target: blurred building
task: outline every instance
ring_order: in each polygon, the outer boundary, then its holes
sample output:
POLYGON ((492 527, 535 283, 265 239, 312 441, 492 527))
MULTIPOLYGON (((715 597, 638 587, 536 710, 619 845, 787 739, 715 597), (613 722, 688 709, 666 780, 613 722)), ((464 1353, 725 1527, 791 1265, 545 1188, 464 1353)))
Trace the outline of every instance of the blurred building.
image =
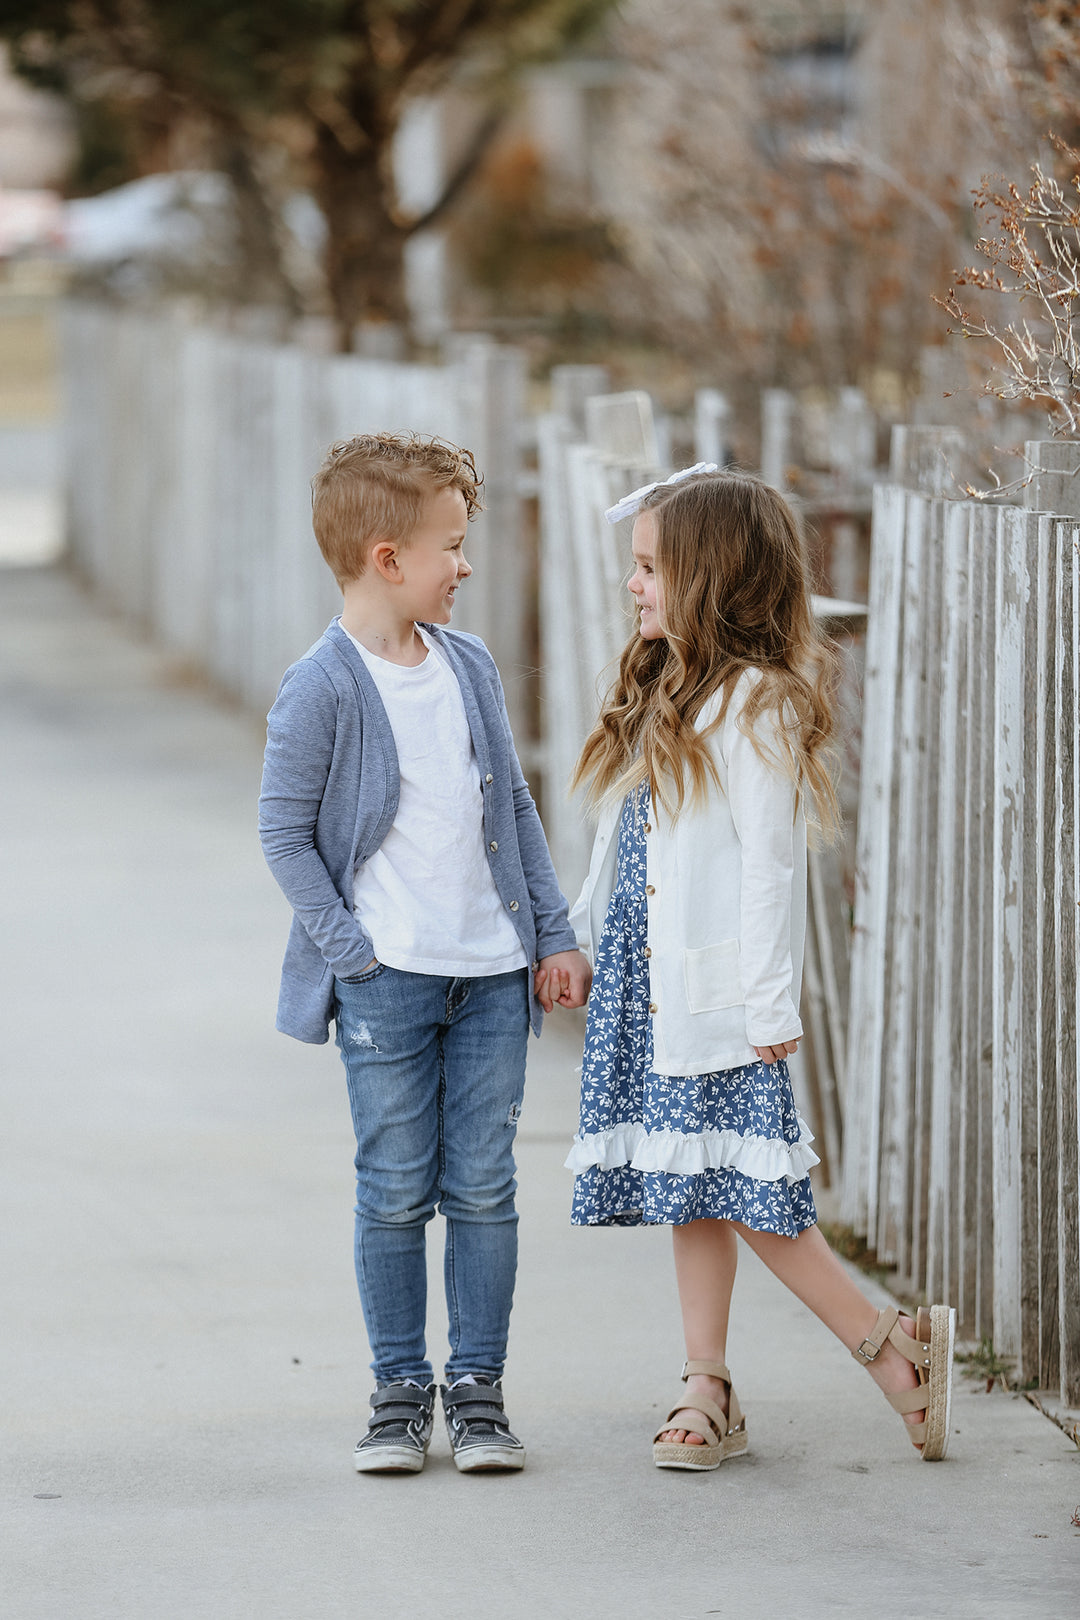
MULTIPOLYGON (((1020 106, 1014 7, 1006 0, 763 0, 735 6, 711 0, 628 0, 591 49, 529 74, 475 181, 450 215, 412 243, 409 304, 427 336, 456 324, 615 306, 626 323, 649 322, 658 308, 670 314, 665 336, 686 345, 689 327, 710 325, 725 303, 740 302, 756 327, 771 302, 798 303, 791 276, 775 275, 763 294, 761 269, 772 252, 790 262, 802 244, 804 281, 817 281, 793 334, 817 320, 838 353, 852 346, 843 329, 852 312, 867 330, 883 321, 893 335, 879 346, 889 365, 900 364, 920 347, 930 287, 967 249, 971 234, 970 190, 984 173, 1030 162, 1032 132, 1020 106), (829 301, 845 256, 867 259, 866 282, 829 301), (890 270, 883 246, 891 233, 904 247, 890 270), (635 278, 604 277, 606 262, 629 264, 635 278)), ((402 128, 398 169, 404 207, 422 213, 436 195, 480 116, 465 91, 458 89, 415 106, 402 128)), ((763 382, 781 362, 758 358, 752 369, 763 382)), ((822 381, 852 381, 854 366, 845 359, 837 376, 822 381)))
POLYGON ((6 45, 0 44, 0 188, 16 190, 61 189, 74 160, 76 144, 73 119, 63 99, 56 95, 35 89, 11 71, 6 45))

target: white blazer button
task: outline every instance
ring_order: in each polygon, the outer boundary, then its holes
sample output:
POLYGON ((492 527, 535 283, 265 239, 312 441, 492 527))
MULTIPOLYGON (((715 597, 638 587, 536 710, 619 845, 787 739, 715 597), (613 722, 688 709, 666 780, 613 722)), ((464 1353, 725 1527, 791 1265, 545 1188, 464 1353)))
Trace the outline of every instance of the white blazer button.
POLYGON ((497 841, 492 840, 489 845, 489 849, 493 852, 497 852, 498 848, 498 844, 497 841))
POLYGON ((516 912, 519 908, 519 904, 516 900, 509 903, 509 908, 512 912, 516 912))
POLYGON ((650 947, 646 947, 644 951, 644 955, 646 959, 651 958, 652 952, 650 947))
POLYGON ((645 834, 651 833, 652 827, 650 823, 646 823, 644 828, 645 834))
POLYGON ((656 1003, 650 1003, 648 1009, 650 1015, 655 1015, 658 1009, 656 1003))
POLYGON ((648 895, 652 895, 656 892, 654 886, 646 884, 645 893, 648 895))

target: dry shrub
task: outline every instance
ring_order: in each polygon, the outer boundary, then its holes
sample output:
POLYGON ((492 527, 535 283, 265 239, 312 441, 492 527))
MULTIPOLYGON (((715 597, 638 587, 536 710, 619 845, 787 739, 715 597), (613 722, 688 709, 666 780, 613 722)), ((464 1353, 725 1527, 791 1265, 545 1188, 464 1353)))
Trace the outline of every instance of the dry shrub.
POLYGON ((1033 402, 1046 411, 1054 437, 1075 437, 1080 426, 1080 177, 1080 152, 1054 137, 1053 146, 1075 171, 1064 184, 1037 163, 1031 166, 1032 183, 1024 191, 1015 183, 987 176, 975 193, 975 207, 990 226, 974 245, 985 262, 956 272, 946 296, 936 300, 953 319, 952 333, 991 345, 991 365, 982 392, 1007 402, 1033 402), (996 318, 986 294, 1005 301, 1004 318, 996 318), (966 300, 974 292, 979 308, 971 309, 966 300))

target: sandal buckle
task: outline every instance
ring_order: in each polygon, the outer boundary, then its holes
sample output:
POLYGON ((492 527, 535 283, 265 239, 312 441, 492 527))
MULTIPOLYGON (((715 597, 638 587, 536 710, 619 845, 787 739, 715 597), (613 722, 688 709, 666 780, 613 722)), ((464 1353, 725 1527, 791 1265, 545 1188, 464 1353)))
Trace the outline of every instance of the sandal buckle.
POLYGON ((874 1342, 871 1338, 867 1337, 862 1342, 853 1352, 853 1355, 859 1358, 866 1364, 872 1363, 880 1353, 882 1346, 874 1342))

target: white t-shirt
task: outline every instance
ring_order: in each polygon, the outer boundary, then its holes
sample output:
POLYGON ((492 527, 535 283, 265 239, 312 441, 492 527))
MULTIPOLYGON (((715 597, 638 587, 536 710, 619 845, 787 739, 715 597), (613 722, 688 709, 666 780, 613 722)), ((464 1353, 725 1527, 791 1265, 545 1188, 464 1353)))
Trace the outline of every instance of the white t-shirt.
POLYGON ((461 977, 489 976, 527 966, 526 954, 494 884, 484 846, 482 784, 460 688, 451 667, 423 629, 418 630, 429 651, 422 664, 407 668, 376 656, 351 637, 377 687, 391 725, 398 757, 401 790, 396 816, 381 846, 354 874, 354 910, 372 941, 377 960, 398 970, 461 977))

